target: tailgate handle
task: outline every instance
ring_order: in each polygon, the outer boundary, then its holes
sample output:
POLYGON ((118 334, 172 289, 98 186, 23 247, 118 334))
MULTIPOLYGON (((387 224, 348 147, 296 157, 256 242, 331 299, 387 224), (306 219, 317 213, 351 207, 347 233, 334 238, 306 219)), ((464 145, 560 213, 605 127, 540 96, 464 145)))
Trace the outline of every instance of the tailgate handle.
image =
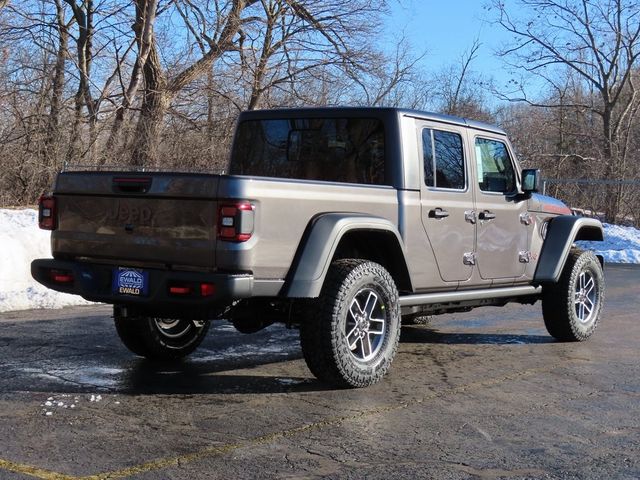
POLYGON ((113 189, 115 192, 130 193, 147 193, 151 186, 152 181, 152 177, 113 177, 113 189))

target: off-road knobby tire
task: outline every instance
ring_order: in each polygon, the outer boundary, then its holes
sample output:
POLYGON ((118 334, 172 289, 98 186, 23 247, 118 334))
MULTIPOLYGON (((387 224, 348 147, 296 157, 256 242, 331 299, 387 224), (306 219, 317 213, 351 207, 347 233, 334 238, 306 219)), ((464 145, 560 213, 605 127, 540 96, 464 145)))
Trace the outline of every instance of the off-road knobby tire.
POLYGON ((603 271, 600 263, 596 256, 591 251, 584 251, 574 248, 570 252, 558 283, 543 286, 542 309, 545 325, 549 334, 560 341, 583 341, 588 339, 596 329, 602 309, 605 295, 605 288, 603 271), (595 296, 596 302, 593 313, 588 322, 581 322, 576 312, 576 286, 582 272, 587 272, 595 282, 595 296))
POLYGON ((140 315, 123 317, 114 311, 114 321, 117 333, 125 346, 133 353, 151 360, 162 361, 173 361, 181 359, 192 353, 202 342, 209 328, 209 322, 197 322, 190 320, 183 320, 183 322, 190 322, 189 328, 185 330, 184 334, 174 338, 167 337, 158 326, 155 320, 163 320, 156 317, 140 315))
POLYGON ((303 354, 310 371, 320 380, 335 386, 348 388, 369 386, 381 380, 388 370, 396 353, 399 339, 401 322, 398 293, 394 280, 388 272, 380 264, 360 259, 341 259, 333 262, 328 272, 320 296, 306 303, 305 313, 300 325, 300 337, 303 354), (374 290, 381 302, 386 324, 385 332, 382 336, 381 347, 372 359, 365 362, 354 358, 343 334, 351 304, 356 295, 364 288, 374 290))

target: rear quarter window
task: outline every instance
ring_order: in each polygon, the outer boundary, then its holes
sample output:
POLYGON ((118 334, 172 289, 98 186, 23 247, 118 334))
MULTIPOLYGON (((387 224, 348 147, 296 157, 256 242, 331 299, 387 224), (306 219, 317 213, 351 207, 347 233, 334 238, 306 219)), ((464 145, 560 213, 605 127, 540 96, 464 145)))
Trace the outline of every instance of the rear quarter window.
POLYGON ((385 135, 382 121, 378 119, 354 118, 299 118, 293 119, 249 120, 239 123, 231 159, 230 174, 324 181, 381 185, 386 184, 385 167, 385 135))

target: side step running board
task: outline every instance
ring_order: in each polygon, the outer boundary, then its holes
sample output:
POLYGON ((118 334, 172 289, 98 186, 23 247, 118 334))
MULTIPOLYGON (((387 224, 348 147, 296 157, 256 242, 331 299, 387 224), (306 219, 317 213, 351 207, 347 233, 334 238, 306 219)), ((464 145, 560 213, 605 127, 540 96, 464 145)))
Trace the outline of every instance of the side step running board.
POLYGON ((400 307, 410 306, 458 302, 480 300, 488 300, 497 298, 516 297, 537 295, 542 292, 542 286, 521 286, 519 287, 510 287, 474 290, 450 292, 443 292, 426 294, 408 295, 400 297, 400 307))

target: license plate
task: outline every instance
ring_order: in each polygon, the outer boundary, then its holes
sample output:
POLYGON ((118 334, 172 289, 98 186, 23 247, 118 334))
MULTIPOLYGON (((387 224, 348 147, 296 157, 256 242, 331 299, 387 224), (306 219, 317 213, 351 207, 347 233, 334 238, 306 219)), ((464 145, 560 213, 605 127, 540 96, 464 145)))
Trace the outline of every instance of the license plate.
POLYGON ((143 270, 120 267, 118 269, 114 269, 112 287, 114 293, 123 295, 142 296, 146 296, 148 292, 148 272, 143 270))

